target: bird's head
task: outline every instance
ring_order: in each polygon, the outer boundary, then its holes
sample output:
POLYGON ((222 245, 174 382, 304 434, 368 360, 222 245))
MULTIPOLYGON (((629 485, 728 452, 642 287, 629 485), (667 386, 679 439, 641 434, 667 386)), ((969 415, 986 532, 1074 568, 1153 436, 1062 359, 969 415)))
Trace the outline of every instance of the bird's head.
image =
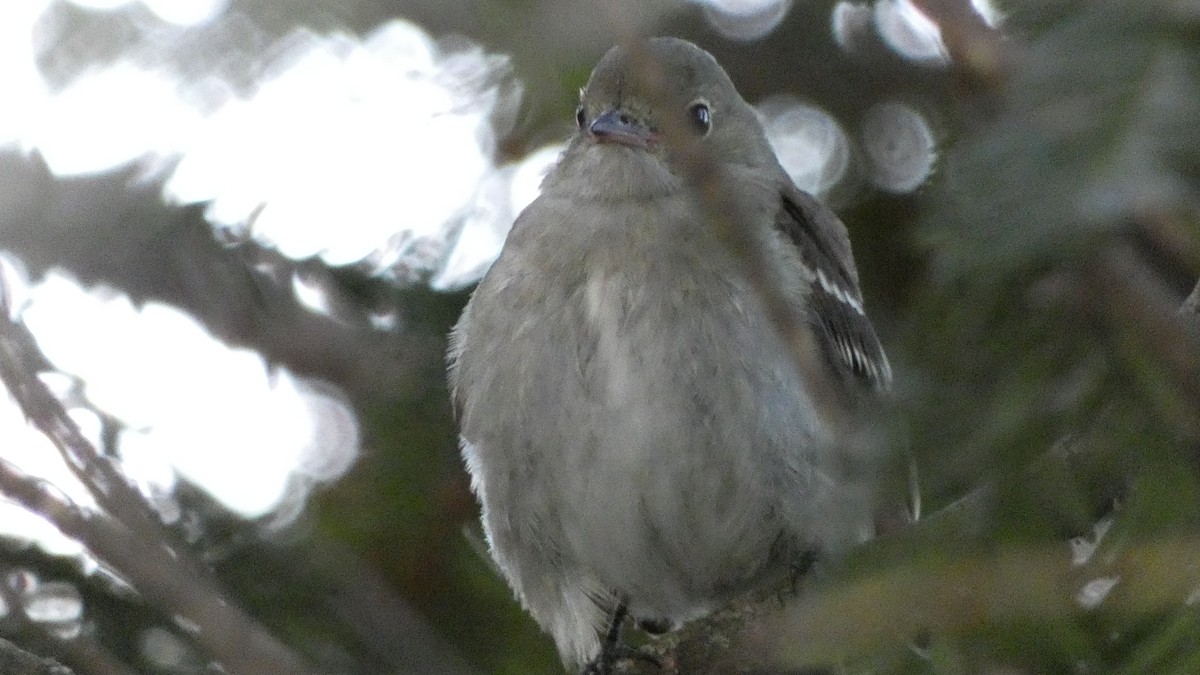
POLYGON ((753 109, 741 97, 724 70, 709 53, 687 41, 674 38, 655 38, 639 43, 614 47, 597 64, 584 90, 576 114, 578 130, 563 158, 564 173, 590 173, 610 187, 626 183, 629 190, 654 192, 683 184, 699 163, 759 167, 776 161, 753 109), (611 174, 619 172, 626 176, 624 180, 611 174))

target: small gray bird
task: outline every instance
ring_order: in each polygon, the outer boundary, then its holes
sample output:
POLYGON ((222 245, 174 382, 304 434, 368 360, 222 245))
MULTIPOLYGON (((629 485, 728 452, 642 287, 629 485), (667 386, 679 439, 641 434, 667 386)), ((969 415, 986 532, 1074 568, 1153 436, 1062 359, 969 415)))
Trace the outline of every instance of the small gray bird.
POLYGON ((846 229, 835 215, 793 184, 778 162, 757 117, 712 55, 685 40, 658 38, 609 50, 593 71, 577 112, 578 131, 541 186, 541 195, 517 218, 500 256, 479 285, 451 335, 450 378, 465 458, 493 557, 522 603, 555 642, 566 666, 578 667, 601 658, 603 636, 613 639, 626 612, 642 622, 672 625, 704 615, 814 551, 837 552, 872 535, 870 491, 855 477, 851 410, 863 394, 888 385, 891 370, 864 308, 846 229))

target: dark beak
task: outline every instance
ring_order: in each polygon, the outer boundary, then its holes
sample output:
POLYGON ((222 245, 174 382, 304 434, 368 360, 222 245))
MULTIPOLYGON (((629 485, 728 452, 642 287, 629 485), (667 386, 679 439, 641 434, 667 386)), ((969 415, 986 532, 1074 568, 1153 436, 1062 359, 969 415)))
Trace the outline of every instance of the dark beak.
POLYGON ((603 143, 615 143, 633 147, 644 148, 658 140, 658 133, 636 121, 633 117, 618 108, 605 111, 595 118, 589 126, 589 133, 595 141, 603 143))

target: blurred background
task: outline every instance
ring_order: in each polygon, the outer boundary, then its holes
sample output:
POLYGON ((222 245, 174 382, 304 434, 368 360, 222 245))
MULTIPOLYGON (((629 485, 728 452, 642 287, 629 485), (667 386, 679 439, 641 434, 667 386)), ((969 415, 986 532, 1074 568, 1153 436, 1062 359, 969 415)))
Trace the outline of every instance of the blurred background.
MULTIPOLYGON (((920 519, 868 546, 810 590, 819 601, 797 609, 766 651, 783 669, 825 665, 841 672, 1200 672, 1200 317, 1185 301, 1200 276, 1200 4, 1184 0, 1012 0, 658 0, 639 3, 558 0, 15 0, 0 6, 0 268, 10 324, 0 335, 6 393, 0 406, 0 659, 47 656, 81 673, 270 672, 226 660, 251 646, 212 637, 208 615, 182 610, 190 570, 215 570, 202 595, 220 598, 318 673, 560 673, 551 644, 521 610, 485 555, 443 382, 446 332, 574 127, 574 105, 593 64, 612 44, 641 35, 685 36, 713 52, 760 115, 787 171, 841 214, 850 230, 868 307, 898 375, 885 432, 889 454, 882 491, 903 495, 920 519), (112 541, 169 546, 183 562, 154 576, 112 541), (49 390, 56 402, 31 410, 28 388, 49 390), (112 539, 92 527, 111 519, 123 523, 112 539)), ((43 672, 32 661, 4 672, 43 672)))

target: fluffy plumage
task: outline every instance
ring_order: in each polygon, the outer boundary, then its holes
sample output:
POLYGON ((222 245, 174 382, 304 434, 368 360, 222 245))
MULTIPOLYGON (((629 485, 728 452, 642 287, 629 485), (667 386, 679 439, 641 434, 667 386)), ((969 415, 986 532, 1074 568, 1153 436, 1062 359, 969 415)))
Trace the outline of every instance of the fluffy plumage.
POLYGON ((566 663, 577 666, 596 657, 607 613, 623 601, 636 618, 680 622, 705 614, 810 550, 839 550, 870 535, 871 509, 865 488, 847 477, 841 425, 829 414, 862 392, 888 385, 891 369, 864 309, 846 229, 834 214, 794 186, 776 159, 753 110, 710 54, 683 40, 662 38, 611 50, 598 64, 581 100, 579 131, 542 185, 542 194, 517 219, 500 256, 475 292, 453 333, 450 376, 466 459, 493 557, 525 607, 553 638, 566 663), (779 302, 798 323, 799 342, 780 330, 779 302), (815 362, 820 372, 796 366, 815 362))

